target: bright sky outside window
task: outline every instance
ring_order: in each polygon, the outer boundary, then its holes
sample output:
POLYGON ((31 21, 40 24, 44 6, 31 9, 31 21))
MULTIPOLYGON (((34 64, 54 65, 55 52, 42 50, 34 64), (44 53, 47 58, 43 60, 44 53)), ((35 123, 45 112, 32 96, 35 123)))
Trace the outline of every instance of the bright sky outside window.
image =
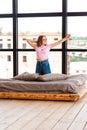
POLYGON ((8 14, 12 13, 12 0, 0 0, 0 14, 7 14, 10 13, 8 14))
POLYGON ((18 0, 18 12, 21 13, 38 13, 41 12, 39 13, 44 12, 61 12, 62 10, 62 0, 18 0))
POLYGON ((87 16, 81 16, 83 17, 79 16, 81 17, 77 16, 79 17, 68 17, 68 33, 69 33, 73 36, 80 36, 84 37, 87 36, 87 32, 86 28, 87 24, 87 16))
POLYGON ((19 33, 22 32, 39 33, 37 32, 41 33, 39 32, 46 32, 44 33, 48 32, 51 33, 56 32, 54 33, 61 32, 62 32, 62 21, 61 17, 43 17, 45 18, 41 17, 43 18, 39 17, 41 18, 19 18, 18 21, 18 27, 19 33))
POLYGON ((68 12, 87 12, 87 0, 67 0, 68 6, 67 5, 68 9, 68 12))
POLYGON ((13 26, 12 22, 12 18, 0 18, 0 32, 5 33, 12 33, 13 31, 13 27, 11 26, 13 26))

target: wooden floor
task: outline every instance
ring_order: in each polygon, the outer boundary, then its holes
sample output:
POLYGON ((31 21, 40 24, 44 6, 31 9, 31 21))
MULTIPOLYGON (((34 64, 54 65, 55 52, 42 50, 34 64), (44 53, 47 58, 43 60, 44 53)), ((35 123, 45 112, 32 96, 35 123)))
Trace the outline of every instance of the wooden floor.
POLYGON ((57 101, 44 101, 26 100, 16 100, 4 99, 6 100, 0 99, 0 130, 87 130, 87 96, 86 94, 83 98, 75 102, 57 101))

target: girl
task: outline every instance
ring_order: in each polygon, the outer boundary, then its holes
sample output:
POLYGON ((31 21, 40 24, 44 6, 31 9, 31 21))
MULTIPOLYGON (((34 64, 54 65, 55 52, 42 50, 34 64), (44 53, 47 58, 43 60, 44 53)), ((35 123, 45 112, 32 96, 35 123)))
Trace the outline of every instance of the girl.
POLYGON ((39 73, 41 75, 51 73, 51 71, 48 59, 49 58, 48 55, 50 50, 54 47, 62 43, 70 38, 70 34, 67 34, 69 35, 65 35, 67 36, 63 38, 62 39, 55 42, 51 44, 47 44, 47 39, 45 35, 40 35, 37 40, 37 41, 32 40, 24 38, 22 39, 25 40, 36 50, 37 61, 36 68, 36 73, 39 73))

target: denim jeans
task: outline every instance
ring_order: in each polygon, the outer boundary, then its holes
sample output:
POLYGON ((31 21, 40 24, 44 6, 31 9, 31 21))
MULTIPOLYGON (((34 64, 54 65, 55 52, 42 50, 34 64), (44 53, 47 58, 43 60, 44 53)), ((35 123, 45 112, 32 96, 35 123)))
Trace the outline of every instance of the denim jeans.
POLYGON ((37 61, 36 68, 36 73, 40 74, 41 75, 51 73, 50 64, 49 66, 49 61, 47 60, 43 60, 45 61, 37 61))

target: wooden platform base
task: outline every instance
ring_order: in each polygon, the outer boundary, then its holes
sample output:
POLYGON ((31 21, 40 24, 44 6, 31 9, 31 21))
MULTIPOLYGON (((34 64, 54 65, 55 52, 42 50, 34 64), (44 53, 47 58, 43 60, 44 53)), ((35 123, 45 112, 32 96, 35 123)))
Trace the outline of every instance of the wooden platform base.
POLYGON ((83 97, 87 92, 87 88, 84 89, 81 90, 81 92, 80 90, 78 94, 52 94, 38 93, 33 93, 23 92, 25 93, 19 92, 0 92, 0 98, 3 99, 25 99, 40 100, 56 100, 71 101, 76 101, 83 97))

